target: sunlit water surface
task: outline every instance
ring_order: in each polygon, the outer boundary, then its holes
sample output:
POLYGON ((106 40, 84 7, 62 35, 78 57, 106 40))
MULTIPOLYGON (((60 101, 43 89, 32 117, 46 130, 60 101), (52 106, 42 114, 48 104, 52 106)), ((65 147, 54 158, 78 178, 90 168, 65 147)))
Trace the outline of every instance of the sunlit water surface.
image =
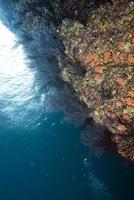
MULTIPOLYGON (((102 155, 101 157, 97 158, 80 144, 79 136, 82 130, 75 127, 73 123, 69 122, 64 122, 62 116, 62 112, 56 112, 50 113, 48 108, 51 104, 51 100, 48 98, 48 94, 54 92, 52 91, 40 91, 38 86, 37 71, 29 68, 30 62, 26 55, 22 45, 19 45, 14 34, 9 31, 1 22, 0 24, 0 199, 3 200, 59 200, 107 200, 134 199, 133 190, 133 185, 134 169, 132 165, 128 166, 124 166, 124 164, 119 157, 111 155, 107 156, 102 155)), ((45 77, 40 76, 42 80, 45 81, 45 77)))

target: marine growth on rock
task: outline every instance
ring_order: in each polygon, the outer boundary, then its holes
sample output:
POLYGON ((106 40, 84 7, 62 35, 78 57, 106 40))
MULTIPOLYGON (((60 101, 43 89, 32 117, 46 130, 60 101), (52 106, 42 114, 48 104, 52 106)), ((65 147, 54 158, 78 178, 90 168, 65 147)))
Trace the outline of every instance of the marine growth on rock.
POLYGON ((74 89, 78 99, 86 105, 91 111, 90 115, 96 123, 104 126, 112 132, 112 139, 121 155, 134 161, 134 3, 125 1, 116 1, 116 0, 111 3, 104 3, 97 8, 89 12, 86 18, 86 25, 77 20, 65 19, 57 29, 57 31, 63 41, 65 48, 66 61, 63 59, 58 59, 61 66, 61 78, 65 81, 74 89))

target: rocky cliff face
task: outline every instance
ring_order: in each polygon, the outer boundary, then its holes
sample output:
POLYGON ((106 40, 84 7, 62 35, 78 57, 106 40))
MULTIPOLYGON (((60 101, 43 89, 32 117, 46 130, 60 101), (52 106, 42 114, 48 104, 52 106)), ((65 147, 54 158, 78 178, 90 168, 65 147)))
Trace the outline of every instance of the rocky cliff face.
MULTIPOLYGON (((75 1, 77 0, 49 0, 45 1, 41 0, 22 0, 6 1, 0 0, 1 10, 1 18, 18 36, 20 40, 26 38, 25 43, 33 39, 36 41, 36 49, 32 56, 43 55, 55 55, 59 62, 59 68, 60 76, 73 90, 75 95, 80 102, 85 105, 88 112, 87 118, 89 123, 93 120, 95 124, 105 127, 112 133, 112 140, 115 144, 119 153, 123 156, 132 160, 134 160, 134 78, 134 3, 130 1, 120 0, 109 1, 85 0, 75 1), (45 48, 41 48, 42 44, 45 48)), ((89 141, 90 139, 90 132, 89 134, 89 141)))

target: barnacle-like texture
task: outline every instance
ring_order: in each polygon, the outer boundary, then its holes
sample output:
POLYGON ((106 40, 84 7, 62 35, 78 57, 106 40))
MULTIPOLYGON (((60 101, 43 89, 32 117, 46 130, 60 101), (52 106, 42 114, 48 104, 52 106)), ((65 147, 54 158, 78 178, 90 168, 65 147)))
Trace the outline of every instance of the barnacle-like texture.
POLYGON ((65 47, 65 52, 68 62, 69 63, 60 60, 60 63, 63 68, 61 72, 61 77, 72 86, 80 101, 84 103, 91 111, 91 115, 95 122, 107 127, 112 133, 112 140, 116 143, 118 151, 121 155, 134 161, 134 82, 134 2, 119 1, 114 1, 112 5, 108 3, 102 5, 90 12, 87 18, 87 24, 85 25, 81 24, 81 22, 75 20, 73 21, 69 19, 63 21, 62 25, 58 27, 57 31, 64 43, 65 47), (72 66, 69 64, 72 63, 72 66))
POLYGON ((23 13, 29 9, 28 6, 28 5, 31 6, 34 4, 36 4, 40 1, 36 0, 19 0, 21 1, 17 1, 15 5, 15 9, 21 13, 23 13))
POLYGON ((47 26, 46 23, 48 24, 53 21, 54 21, 54 19, 53 15, 49 9, 46 7, 49 7, 41 3, 41 0, 20 0, 13 4, 14 11, 18 13, 22 18, 19 28, 25 31, 26 33, 31 34, 36 33, 34 34, 39 35, 43 33, 45 25, 46 26, 47 26))
POLYGON ((87 20, 87 17, 90 11, 91 10, 95 8, 93 7, 96 7, 100 1, 94 0, 76 0, 50 0, 51 4, 53 8, 53 12, 55 13, 55 18, 63 20, 65 18, 75 19, 80 21, 83 22, 87 20))

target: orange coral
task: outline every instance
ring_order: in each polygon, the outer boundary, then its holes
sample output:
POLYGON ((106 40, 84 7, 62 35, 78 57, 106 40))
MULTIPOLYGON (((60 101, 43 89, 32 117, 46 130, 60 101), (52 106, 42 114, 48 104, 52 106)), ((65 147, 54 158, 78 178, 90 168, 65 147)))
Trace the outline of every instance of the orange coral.
POLYGON ((96 61, 97 57, 97 55, 95 54, 90 54, 92 55, 87 55, 86 58, 87 62, 91 63, 92 61, 96 61))
POLYGON ((100 74, 96 74, 95 79, 97 81, 101 81, 101 77, 100 74))
POLYGON ((122 117, 123 120, 128 121, 129 120, 129 116, 125 114, 123 114, 122 117))
POLYGON ((126 131, 127 129, 125 125, 121 124, 120 123, 117 127, 117 128, 121 133, 126 131))
POLYGON ((120 85, 124 85, 125 81, 123 80, 125 79, 119 78, 116 80, 116 84, 117 83, 120 85))
POLYGON ((134 57, 132 56, 128 56, 127 60, 129 61, 127 62, 134 63, 134 57))
POLYGON ((90 67, 94 68, 94 67, 98 66, 97 65, 95 61, 91 61, 93 62, 90 62, 90 67))
POLYGON ((130 106, 134 106, 134 99, 132 98, 126 98, 125 100, 126 104, 130 106))
POLYGON ((95 72, 100 73, 98 74, 102 74, 103 70, 101 66, 97 66, 96 68, 95 66, 95 72))
POLYGON ((111 56, 111 52, 105 52, 103 55, 105 61, 108 61, 109 60, 111 56))

